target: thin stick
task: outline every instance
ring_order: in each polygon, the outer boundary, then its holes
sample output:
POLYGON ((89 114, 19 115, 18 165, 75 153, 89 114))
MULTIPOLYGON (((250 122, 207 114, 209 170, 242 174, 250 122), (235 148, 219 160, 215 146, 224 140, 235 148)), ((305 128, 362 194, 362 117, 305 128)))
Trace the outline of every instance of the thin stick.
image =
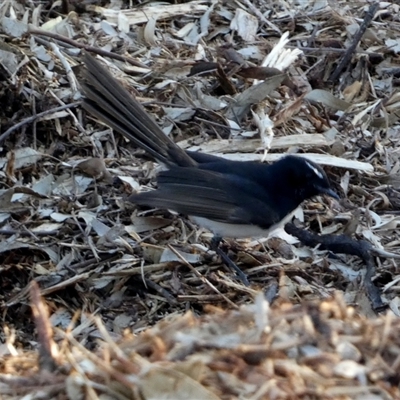
POLYGON ((366 30, 370 24, 379 6, 379 2, 375 2, 377 3, 371 5, 368 11, 365 16, 364 20, 358 31, 354 36, 353 41, 347 50, 347 51, 342 59, 331 76, 330 79, 331 82, 335 82, 338 78, 344 68, 348 65, 355 50, 358 44, 366 30))
POLYGON ((121 55, 103 50, 99 48, 90 46, 83 44, 64 36, 47 31, 44 31, 31 26, 29 28, 29 33, 34 35, 38 35, 48 37, 58 41, 66 43, 74 47, 86 50, 86 51, 111 58, 117 60, 126 62, 134 66, 142 68, 147 68, 149 67, 141 63, 130 57, 126 57, 121 55))
POLYGON ((13 132, 23 126, 31 123, 49 114, 61 111, 75 107, 80 105, 82 103, 80 102, 74 102, 76 103, 65 104, 65 105, 50 109, 34 115, 27 118, 14 125, 2 134, 0 136, 0 144, 13 132))
POLYGON ((183 263, 192 270, 192 272, 204 282, 215 292, 219 295, 223 297, 226 302, 232 306, 233 308, 238 309, 238 306, 223 294, 210 282, 193 267, 179 252, 170 245, 168 245, 168 246, 173 253, 178 256, 183 263))

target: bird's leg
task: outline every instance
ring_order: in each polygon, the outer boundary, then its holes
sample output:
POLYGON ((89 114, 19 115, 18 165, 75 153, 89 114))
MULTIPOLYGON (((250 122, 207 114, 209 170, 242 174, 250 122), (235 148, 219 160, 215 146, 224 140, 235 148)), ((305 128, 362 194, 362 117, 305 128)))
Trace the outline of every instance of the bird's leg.
POLYGON ((210 246, 211 250, 215 251, 221 258, 224 264, 232 270, 235 271, 238 277, 242 282, 245 286, 250 286, 247 276, 228 256, 219 246, 219 245, 222 240, 221 236, 214 235, 211 241, 210 246))

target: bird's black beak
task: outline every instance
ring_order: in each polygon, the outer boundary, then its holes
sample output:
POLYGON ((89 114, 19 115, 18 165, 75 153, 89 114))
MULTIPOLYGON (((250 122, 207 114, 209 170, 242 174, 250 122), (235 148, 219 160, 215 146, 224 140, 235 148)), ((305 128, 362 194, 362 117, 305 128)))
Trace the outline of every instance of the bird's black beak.
POLYGON ((319 188, 321 194, 324 194, 329 196, 338 200, 340 199, 339 195, 333 190, 330 188, 319 188))

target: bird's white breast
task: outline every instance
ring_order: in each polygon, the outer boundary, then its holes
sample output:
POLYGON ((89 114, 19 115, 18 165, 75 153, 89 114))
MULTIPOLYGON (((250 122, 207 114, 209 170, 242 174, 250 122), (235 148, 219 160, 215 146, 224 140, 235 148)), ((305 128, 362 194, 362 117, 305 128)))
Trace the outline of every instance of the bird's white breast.
POLYGON ((266 237, 273 231, 283 226, 292 219, 297 210, 295 210, 287 215, 284 219, 277 223, 273 225, 268 229, 261 228, 256 225, 234 224, 227 223, 216 221, 201 217, 191 216, 190 215, 190 219, 200 226, 205 228, 211 231, 214 235, 219 236, 223 238, 255 238, 266 237))

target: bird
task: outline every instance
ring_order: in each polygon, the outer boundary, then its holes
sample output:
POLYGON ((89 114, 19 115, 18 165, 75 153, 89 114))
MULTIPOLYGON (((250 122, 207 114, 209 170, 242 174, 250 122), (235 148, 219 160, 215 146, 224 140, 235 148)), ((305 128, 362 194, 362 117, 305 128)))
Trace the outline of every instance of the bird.
MULTIPOLYGON (((169 137, 165 134, 157 123, 137 99, 133 96, 93 56, 86 52, 83 57, 85 68, 82 86, 84 97, 83 106, 85 110, 128 139, 166 168, 157 175, 157 189, 133 194, 127 200, 135 204, 169 210, 186 215, 200 226, 213 232, 212 248, 218 249, 222 238, 248 238, 265 237, 273 230, 289 221, 295 209, 304 201, 318 195, 327 195, 335 199, 339 199, 323 169, 311 160, 295 155, 287 155, 272 164, 268 164, 256 161, 235 161, 198 151, 187 151, 181 148, 169 137)), ((248 284, 247 278, 235 264, 223 252, 219 251, 225 263, 237 271, 241 278, 248 284)))

